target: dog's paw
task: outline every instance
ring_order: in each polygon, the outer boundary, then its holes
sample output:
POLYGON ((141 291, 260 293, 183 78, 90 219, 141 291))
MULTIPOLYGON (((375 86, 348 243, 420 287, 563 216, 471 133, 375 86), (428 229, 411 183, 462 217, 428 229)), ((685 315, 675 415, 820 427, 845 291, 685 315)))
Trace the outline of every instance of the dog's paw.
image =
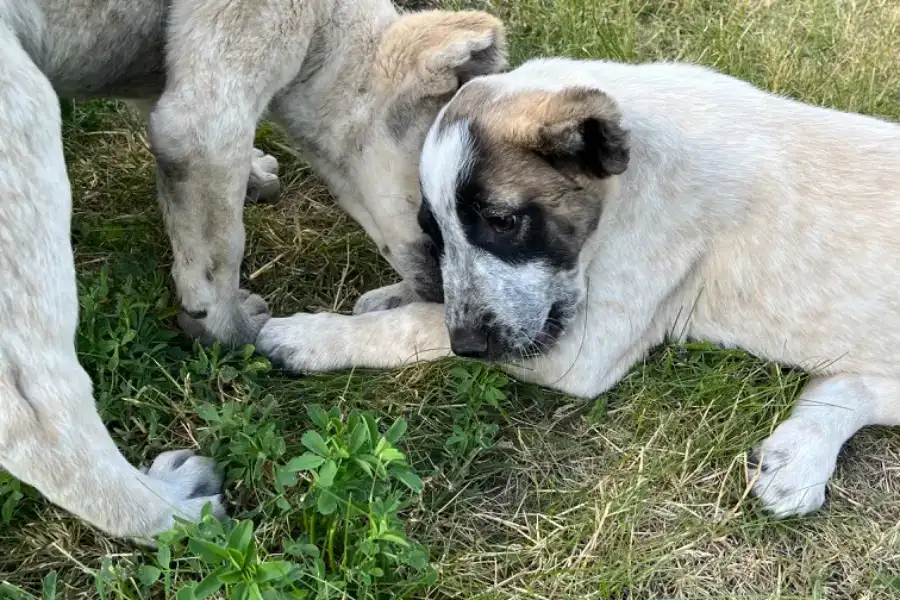
POLYGON ((264 324, 271 318, 267 304, 263 298, 246 290, 238 290, 236 294, 229 299, 221 302, 205 314, 192 315, 182 310, 178 316, 179 325, 188 336, 200 340, 203 345, 211 345, 217 341, 228 346, 240 346, 254 342, 264 324))
POLYGON ((808 514, 822 507, 825 501, 826 486, 836 466, 837 452, 816 426, 800 420, 788 420, 777 428, 773 434, 750 454, 748 478, 757 477, 752 488, 753 494, 761 500, 765 510, 777 518, 808 514))
POLYGON ((255 349, 276 366, 297 374, 328 371, 347 367, 347 359, 351 346, 359 341, 348 326, 346 316, 333 313, 298 313, 289 317, 279 318, 270 318, 262 328, 255 342, 255 349))
POLYGON ((257 351, 268 359, 273 365, 298 374, 302 374, 310 371, 312 366, 317 337, 314 333, 321 320, 317 314, 307 313, 298 313, 290 317, 272 318, 262 327, 254 344, 257 351))
POLYGON ((179 450, 161 453, 148 469, 142 469, 147 476, 161 483, 166 491, 166 499, 172 506, 176 515, 185 519, 195 521, 199 520, 203 506, 209 501, 214 516, 223 517, 226 513, 222 491, 223 477, 212 459, 196 455, 192 450, 179 450))
POLYGON ((415 302, 421 302, 420 298, 416 291, 405 281, 400 282, 365 292, 357 301, 353 309, 355 315, 383 310, 389 310, 415 302))
POLYGON ((273 156, 266 154, 261 150, 254 148, 253 152, 250 175, 248 180, 245 203, 249 204, 258 203, 270 203, 276 200, 280 191, 280 182, 278 176, 278 162, 273 156))

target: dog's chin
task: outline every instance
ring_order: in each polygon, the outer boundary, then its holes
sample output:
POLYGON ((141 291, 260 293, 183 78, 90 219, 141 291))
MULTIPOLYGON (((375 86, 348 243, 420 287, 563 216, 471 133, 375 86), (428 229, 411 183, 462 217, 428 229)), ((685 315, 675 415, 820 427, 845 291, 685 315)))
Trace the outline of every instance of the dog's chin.
POLYGON ((487 354, 484 358, 487 362, 498 363, 513 362, 521 360, 537 358, 547 353, 553 348, 564 331, 564 326, 558 321, 547 318, 543 327, 525 343, 521 344, 521 338, 517 341, 506 341, 490 340, 487 354))
POLYGON ((565 310, 562 302, 556 302, 552 306, 547 316, 541 329, 532 338, 528 348, 537 355, 543 354, 554 346, 562 336, 569 318, 569 311, 565 310))
POLYGON ((574 311, 570 304, 561 301, 553 304, 548 312, 540 329, 535 332, 533 329, 523 327, 518 329, 514 326, 494 329, 487 338, 487 352, 478 358, 487 362, 496 363, 506 363, 541 357, 551 351, 558 343, 566 331, 568 325, 571 321, 574 311))
POLYGON ((554 346, 559 338, 564 328, 554 323, 548 321, 541 330, 534 336, 530 345, 540 349, 548 349, 554 346))
POLYGON ((548 317, 540 331, 532 338, 529 348, 533 355, 539 355, 544 354, 549 350, 554 347, 564 332, 565 328, 561 321, 556 318, 548 317))
POLYGON ((479 358, 484 361, 490 363, 511 363, 538 356, 542 353, 531 347, 534 345, 530 343, 524 345, 519 341, 510 340, 491 337, 489 339, 486 353, 479 358))

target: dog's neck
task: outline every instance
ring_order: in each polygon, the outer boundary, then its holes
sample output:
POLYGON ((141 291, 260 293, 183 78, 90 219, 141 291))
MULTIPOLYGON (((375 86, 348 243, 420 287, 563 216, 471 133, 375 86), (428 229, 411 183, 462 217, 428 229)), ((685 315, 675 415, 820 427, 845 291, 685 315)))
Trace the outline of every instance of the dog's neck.
POLYGON ((384 33, 401 16, 389 0, 337 0, 330 5, 331 10, 319 15, 311 39, 305 62, 297 77, 272 100, 273 115, 300 147, 309 160, 324 159, 333 164, 341 163, 346 155, 355 147, 376 101, 370 82, 379 43, 384 33))

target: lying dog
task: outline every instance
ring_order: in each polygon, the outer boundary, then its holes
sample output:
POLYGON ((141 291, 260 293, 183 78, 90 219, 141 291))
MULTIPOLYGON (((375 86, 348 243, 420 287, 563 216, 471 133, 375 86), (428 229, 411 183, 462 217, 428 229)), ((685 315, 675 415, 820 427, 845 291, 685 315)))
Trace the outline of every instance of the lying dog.
POLYGON ((511 72, 479 78, 465 85, 438 117, 428 136, 420 164, 423 192, 420 222, 439 247, 445 305, 414 303, 391 311, 349 316, 322 313, 267 321, 256 347, 294 371, 313 371, 357 367, 385 368, 455 354, 502 362, 518 378, 590 398, 610 388, 651 348, 670 335, 708 340, 806 369, 814 375, 790 415, 758 449, 761 468, 753 489, 768 510, 779 516, 807 513, 821 506, 841 445, 863 426, 900 424, 900 126, 878 119, 811 106, 763 92, 749 84, 705 68, 680 63, 633 65, 553 59, 532 61, 511 72))
MULTIPOLYGON (((264 300, 238 287, 244 243, 242 212, 245 191, 254 196, 277 190, 276 161, 253 149, 255 127, 264 112, 284 126, 329 184, 340 205, 360 223, 407 282, 391 289, 408 300, 440 298, 440 280, 430 242, 415 224, 419 203, 418 156, 431 122, 461 84, 476 76, 499 71, 505 64, 502 25, 485 13, 426 12, 400 16, 389 0, 92 0, 0 0, 0 255, 0 465, 56 503, 111 534, 145 538, 171 527, 174 513, 194 520, 208 500, 221 513, 221 480, 210 461, 185 451, 163 453, 144 474, 130 465, 120 453, 96 414, 90 379, 77 360, 74 344, 78 304, 70 234, 71 198, 62 151, 58 94, 68 97, 113 97, 136 100, 149 112, 149 132, 158 167, 159 200, 174 252, 173 274, 183 310, 182 325, 201 338, 232 343, 252 342, 269 314, 264 300)), ((363 297, 364 305, 377 308, 385 295, 363 297)))

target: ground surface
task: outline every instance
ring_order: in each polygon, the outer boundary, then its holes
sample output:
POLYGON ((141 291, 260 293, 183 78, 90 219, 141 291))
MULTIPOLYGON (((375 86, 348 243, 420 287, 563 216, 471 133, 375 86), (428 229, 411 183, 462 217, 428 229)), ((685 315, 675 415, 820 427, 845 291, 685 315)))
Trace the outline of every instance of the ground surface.
MULTIPOLYGON (((874 429, 856 436, 844 450, 825 510, 807 519, 772 522, 746 497, 745 450, 770 432, 789 407, 804 378, 736 352, 697 345, 659 349, 610 393, 587 404, 510 381, 497 408, 463 399, 452 369, 465 363, 453 360, 389 373, 345 373, 294 379, 237 356, 228 362, 241 377, 209 375, 201 352, 176 334, 168 273, 170 257, 154 198, 153 169, 141 123, 118 104, 76 104, 66 129, 66 148, 75 201, 73 231, 82 290, 81 357, 94 378, 98 404, 121 449, 134 461, 144 461, 166 448, 195 444, 231 467, 242 460, 214 441, 253 425, 273 424, 287 446, 284 457, 301 453, 300 434, 310 426, 304 407, 310 402, 406 417, 410 428, 402 444, 426 485, 419 504, 409 512, 409 534, 428 546, 441 579, 421 597, 574 599, 676 597, 705 598, 889 598, 899 593, 900 539, 900 432, 874 429), (196 413, 203 403, 254 406, 252 416, 228 425, 206 423, 196 413)), ((513 63, 530 56, 556 54, 625 60, 687 59, 711 65, 774 91, 811 102, 900 120, 900 5, 892 0, 501 0, 473 5, 496 12, 510 24, 513 63)), ((278 134, 263 131, 260 144, 282 159, 283 199, 279 205, 249 207, 245 275, 279 315, 298 310, 349 310, 360 293, 393 278, 362 232, 337 210, 313 174, 293 157, 278 134)), ((109 540, 23 488, 24 498, 8 502, 0 526, 0 579, 39 594, 41 577, 55 570, 58 597, 93 597, 98 593, 94 580, 103 556, 139 563, 145 559, 130 545, 109 540)), ((272 477, 234 477, 228 486, 235 516, 254 518, 260 541, 274 552, 291 527, 291 515, 256 510, 271 493, 272 477)))

